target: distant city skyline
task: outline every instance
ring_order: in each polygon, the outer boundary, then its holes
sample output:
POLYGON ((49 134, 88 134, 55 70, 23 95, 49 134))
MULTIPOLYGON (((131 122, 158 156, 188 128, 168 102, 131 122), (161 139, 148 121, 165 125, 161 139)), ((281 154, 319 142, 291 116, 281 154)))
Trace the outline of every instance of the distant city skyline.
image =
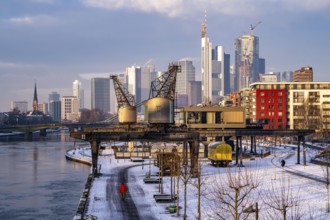
POLYGON ((168 64, 173 61, 188 58, 193 61, 196 71, 196 80, 200 80, 200 62, 201 58, 200 45, 200 29, 206 10, 207 14, 208 36, 214 45, 222 45, 231 57, 230 63, 234 64, 234 40, 245 33, 250 33, 250 26, 262 22, 253 32, 259 38, 260 56, 266 59, 266 72, 275 72, 294 71, 306 66, 313 67, 314 81, 330 81, 329 70, 330 46, 327 41, 330 37, 330 2, 325 0, 315 1, 306 0, 276 1, 243 0, 233 1, 209 1, 205 0, 187 1, 177 1, 169 0, 151 1, 143 0, 135 2, 124 0, 74 0, 70 1, 60 0, 12 0, 0 2, 0 74, 0 112, 9 111, 11 101, 27 101, 30 107, 32 103, 34 83, 37 82, 39 102, 47 102, 49 93, 56 91, 62 96, 72 95, 72 81, 80 80, 85 91, 85 107, 90 109, 90 79, 94 77, 109 77, 110 73, 124 73, 126 67, 136 64, 142 66, 149 61, 155 65, 156 71, 166 71, 168 64))

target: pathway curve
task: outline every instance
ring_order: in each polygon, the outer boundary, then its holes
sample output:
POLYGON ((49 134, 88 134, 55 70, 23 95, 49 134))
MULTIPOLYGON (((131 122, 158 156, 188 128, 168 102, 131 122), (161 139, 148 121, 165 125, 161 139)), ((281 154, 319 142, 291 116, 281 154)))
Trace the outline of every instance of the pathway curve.
POLYGON ((282 169, 284 171, 293 175, 299 176, 305 178, 319 182, 324 183, 326 183, 326 181, 324 177, 320 177, 316 175, 298 170, 286 165, 283 167, 279 166, 281 159, 287 159, 293 156, 294 154, 295 153, 286 154, 288 153, 284 154, 283 154, 277 157, 272 158, 271 163, 275 166, 282 169))

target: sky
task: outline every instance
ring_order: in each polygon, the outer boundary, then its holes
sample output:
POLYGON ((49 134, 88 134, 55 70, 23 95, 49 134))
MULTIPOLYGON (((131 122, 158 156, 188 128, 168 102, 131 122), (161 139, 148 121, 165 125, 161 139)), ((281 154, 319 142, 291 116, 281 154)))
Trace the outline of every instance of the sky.
POLYGON ((304 66, 311 66, 314 71, 314 81, 330 81, 328 70, 330 66, 330 0, 188 0, 160 0, 156 1, 140 0, 0 0, 0 112, 10 111, 10 101, 27 101, 32 109, 33 94, 35 81, 37 85, 39 103, 48 101, 48 94, 54 91, 58 92, 61 96, 72 95, 72 84, 75 79, 80 80, 85 91, 85 107, 90 108, 90 77, 108 77, 110 73, 125 73, 125 68, 134 65, 142 66, 148 62, 154 64, 157 71, 166 71, 169 63, 184 58, 191 59, 196 68, 197 79, 200 79, 200 65, 201 25, 207 12, 207 34, 213 46, 220 45, 225 47, 225 52, 231 55, 231 64, 234 64, 234 40, 241 35, 250 33, 250 26, 261 22, 253 32, 259 39, 259 55, 266 60, 266 72, 294 71, 304 66))

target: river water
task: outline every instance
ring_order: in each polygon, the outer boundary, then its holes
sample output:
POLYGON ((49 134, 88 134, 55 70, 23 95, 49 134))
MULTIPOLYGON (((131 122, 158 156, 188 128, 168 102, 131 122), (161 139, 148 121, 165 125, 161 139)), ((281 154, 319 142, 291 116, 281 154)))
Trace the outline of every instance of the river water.
POLYGON ((75 214, 76 209, 90 170, 90 166, 71 161, 66 160, 65 156, 66 150, 74 148, 74 140, 70 138, 68 132, 61 131, 61 132, 52 133, 43 138, 36 136, 29 140, 25 140, 23 137, 6 139, 0 138, 0 219, 12 220, 34 220, 38 219, 57 220, 61 220, 72 219, 75 214))

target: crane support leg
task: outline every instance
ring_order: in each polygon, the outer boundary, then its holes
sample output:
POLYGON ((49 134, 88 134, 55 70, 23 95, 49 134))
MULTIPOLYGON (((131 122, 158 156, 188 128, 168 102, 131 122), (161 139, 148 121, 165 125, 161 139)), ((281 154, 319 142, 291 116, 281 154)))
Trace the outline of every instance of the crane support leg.
POLYGON ((98 140, 92 140, 94 141, 90 141, 92 157, 92 169, 93 175, 97 175, 98 173, 98 166, 97 168, 98 162, 99 149, 100 141, 98 140))
POLYGON ((197 141, 191 141, 190 143, 189 141, 190 151, 191 173, 193 177, 197 177, 198 175, 198 164, 199 148, 199 142, 197 141))

